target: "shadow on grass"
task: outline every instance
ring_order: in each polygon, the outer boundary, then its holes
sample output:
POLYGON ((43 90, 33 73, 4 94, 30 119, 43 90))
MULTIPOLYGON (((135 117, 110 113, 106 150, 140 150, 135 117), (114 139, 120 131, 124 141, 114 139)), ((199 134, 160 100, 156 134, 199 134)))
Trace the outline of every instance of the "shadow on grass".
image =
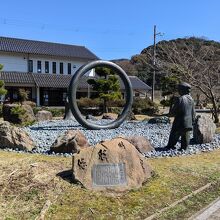
POLYGON ((67 170, 57 173, 56 176, 60 177, 64 180, 68 182, 68 183, 75 184, 79 185, 81 183, 75 179, 73 174, 72 169, 69 170, 67 170))

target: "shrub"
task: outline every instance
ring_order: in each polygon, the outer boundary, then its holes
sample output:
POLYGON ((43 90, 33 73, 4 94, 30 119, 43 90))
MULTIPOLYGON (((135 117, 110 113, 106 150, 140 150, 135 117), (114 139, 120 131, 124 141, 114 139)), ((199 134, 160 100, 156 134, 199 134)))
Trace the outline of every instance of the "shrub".
POLYGON ((26 112, 22 107, 17 105, 18 106, 13 107, 11 110, 11 114, 18 115, 24 115, 26 112))
POLYGON ((64 117, 65 109, 63 108, 47 108, 44 110, 50 111, 51 112, 53 117, 64 117))
POLYGON ((42 110, 42 108, 40 107, 33 107, 34 116, 35 115, 36 115, 38 111, 42 110))
POLYGON ((24 101, 23 104, 25 105, 29 105, 33 108, 37 107, 36 106, 36 103, 32 101, 24 101))
POLYGON ((63 108, 57 108, 41 107, 34 107, 33 110, 34 114, 36 115, 38 111, 45 110, 51 112, 53 117, 64 117, 65 109, 63 108))
POLYGON ((78 106, 79 108, 90 107, 98 107, 103 104, 102 103, 102 102, 99 98, 93 99, 88 98, 84 97, 86 98, 81 98, 78 100, 77 101, 78 106))
POLYGON ((112 107, 108 108, 108 109, 110 113, 120 114, 122 110, 122 108, 118 107, 112 107))
POLYGON ((11 113, 11 118, 13 118, 13 120, 12 121, 17 124, 19 124, 25 126, 32 125, 35 121, 34 119, 30 119, 30 118, 27 111, 23 106, 18 105, 11 108, 10 115, 11 113))
POLYGON ((0 104, 0 118, 3 117, 3 109, 2 111, 3 107, 3 104, 0 104))
POLYGON ((154 103, 148 98, 143 99, 141 98, 134 98, 133 104, 132 106, 134 114, 153 114, 157 112, 158 112, 158 106, 154 103))
POLYGON ((107 103, 107 107, 124 107, 125 103, 125 100, 121 99, 117 99, 119 100, 109 100, 107 103))
MULTIPOLYGON (((4 81, 0 80, 0 97, 2 95, 6 95, 7 93, 7 91, 4 87, 4 81)), ((1 70, 1 65, 0 68, 1 70)))
POLYGON ((171 100, 169 99, 166 100, 164 99, 160 101, 160 104, 166 107, 169 107, 171 103, 171 100))
POLYGON ((28 96, 30 92, 25 90, 26 89, 20 89, 18 90, 19 96, 19 100, 21 103, 22 105, 24 101, 27 101, 28 97, 28 96))

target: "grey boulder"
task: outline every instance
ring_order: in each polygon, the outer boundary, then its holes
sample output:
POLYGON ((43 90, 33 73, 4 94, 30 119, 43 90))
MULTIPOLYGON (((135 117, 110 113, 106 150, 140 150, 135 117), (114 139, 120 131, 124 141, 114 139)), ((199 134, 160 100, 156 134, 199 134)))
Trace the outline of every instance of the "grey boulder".
POLYGON ((53 117, 51 112, 45 110, 41 110, 37 112, 36 117, 37 121, 41 121, 52 120, 52 116, 53 117))
POLYGON ((85 136, 81 131, 77 130, 68 130, 59 136, 55 141, 50 148, 51 153, 52 152, 59 153, 79 153, 81 148, 84 148, 89 147, 89 144, 85 136))
POLYGON ((0 123, 0 148, 4 148, 17 149, 25 151, 31 151, 35 146, 34 142, 32 140, 25 131, 17 127, 10 125, 10 123, 6 121, 0 123))
POLYGON ((195 123, 193 129, 193 134, 195 143, 198 144, 210 143, 213 140, 216 128, 216 126, 210 117, 203 115, 198 115, 196 118, 195 123))

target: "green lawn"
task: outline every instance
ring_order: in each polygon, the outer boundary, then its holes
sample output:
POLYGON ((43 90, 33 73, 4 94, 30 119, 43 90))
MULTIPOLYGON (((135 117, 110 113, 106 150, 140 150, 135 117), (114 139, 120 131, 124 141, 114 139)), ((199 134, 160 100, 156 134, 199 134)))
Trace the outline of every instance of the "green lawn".
POLYGON ((0 151, 0 219, 34 219, 39 215, 47 201, 50 201, 52 204, 46 214, 45 219, 131 219, 143 219, 153 214, 159 210, 180 199, 210 182, 214 183, 210 188, 192 197, 163 213, 155 219, 183 219, 189 217, 220 195, 220 149, 209 153, 204 153, 192 156, 188 156, 172 158, 161 158, 148 160, 155 172, 155 176, 140 189, 118 195, 107 194, 99 192, 88 191, 76 185, 71 182, 71 158, 52 157, 39 155, 10 153, 8 152, 0 151))

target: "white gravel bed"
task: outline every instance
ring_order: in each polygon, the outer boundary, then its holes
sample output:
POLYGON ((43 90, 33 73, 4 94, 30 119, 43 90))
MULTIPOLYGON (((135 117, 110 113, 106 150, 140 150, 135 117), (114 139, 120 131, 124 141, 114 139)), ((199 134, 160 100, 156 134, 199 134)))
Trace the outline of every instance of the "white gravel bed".
MULTIPOLYGON (((143 136, 149 140, 154 147, 155 151, 148 152, 144 155, 147 157, 168 157, 173 156, 193 154, 206 151, 211 151, 220 147, 220 135, 216 134, 212 143, 198 145, 192 144, 187 151, 179 151, 180 143, 177 144, 177 150, 173 150, 165 151, 162 150, 166 145, 168 141, 171 125, 167 124, 148 124, 148 121, 142 122, 133 121, 131 122, 124 122, 120 127, 115 129, 99 130, 89 130, 84 128, 77 122, 73 120, 68 121, 66 120, 55 120, 51 121, 46 121, 42 122, 23 128, 32 138, 36 144, 37 148, 33 150, 33 153, 39 153, 48 154, 50 147, 59 135, 67 130, 73 129, 74 130, 78 129, 83 132, 91 145, 94 145, 98 143, 103 140, 108 140, 121 135, 126 136, 143 136)), ((102 120, 101 123, 106 123, 106 120, 102 120)), ((60 155, 69 156, 66 154, 62 154, 60 155)))

